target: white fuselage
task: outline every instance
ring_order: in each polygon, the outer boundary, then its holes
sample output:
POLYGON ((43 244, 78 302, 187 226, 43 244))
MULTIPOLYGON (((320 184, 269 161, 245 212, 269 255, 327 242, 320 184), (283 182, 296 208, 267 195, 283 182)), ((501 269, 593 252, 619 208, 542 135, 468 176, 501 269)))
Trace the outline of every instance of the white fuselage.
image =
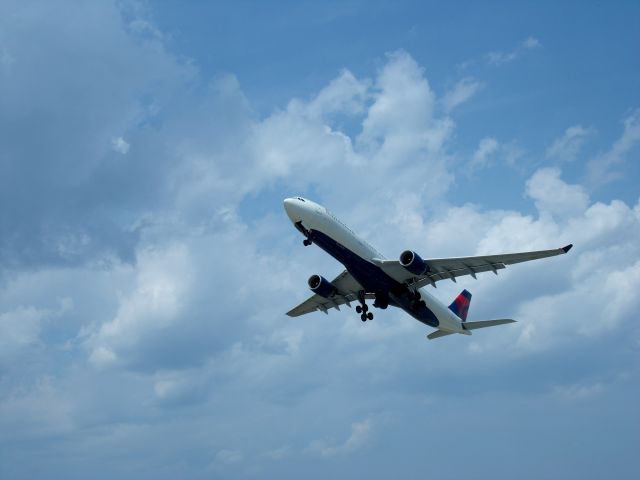
POLYGON ((399 284, 385 274, 375 262, 384 258, 377 250, 357 235, 321 205, 300 197, 285 199, 284 204, 287 214, 296 227, 312 241, 343 264, 354 277, 365 289, 365 293, 374 293, 384 291, 389 295, 392 305, 401 308, 418 320, 441 330, 466 334, 470 333, 463 328, 461 319, 441 302, 428 292, 425 288, 419 289, 420 296, 426 306, 427 312, 413 309, 410 296, 413 292, 405 285, 399 284))

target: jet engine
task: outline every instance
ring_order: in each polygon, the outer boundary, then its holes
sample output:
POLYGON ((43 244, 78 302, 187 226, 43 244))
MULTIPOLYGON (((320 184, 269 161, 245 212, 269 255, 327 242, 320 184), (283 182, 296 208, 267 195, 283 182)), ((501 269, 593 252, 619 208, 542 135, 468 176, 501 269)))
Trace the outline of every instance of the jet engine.
POLYGON ((336 292, 336 288, 330 282, 320 275, 314 274, 308 280, 308 284, 310 288, 314 293, 326 298, 333 296, 336 292))
POLYGON ((400 264, 407 270, 415 275, 421 275, 428 272, 429 268, 425 261, 416 253, 409 250, 405 250, 400 256, 400 264))

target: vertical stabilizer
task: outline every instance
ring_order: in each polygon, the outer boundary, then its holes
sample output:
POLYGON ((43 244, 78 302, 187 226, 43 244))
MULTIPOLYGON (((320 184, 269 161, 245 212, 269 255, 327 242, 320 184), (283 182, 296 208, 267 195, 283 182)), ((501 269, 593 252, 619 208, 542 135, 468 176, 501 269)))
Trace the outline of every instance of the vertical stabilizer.
POLYGON ((470 292, 465 289, 459 294, 449 306, 448 308, 460 318, 464 323, 466 320, 472 296, 470 292))

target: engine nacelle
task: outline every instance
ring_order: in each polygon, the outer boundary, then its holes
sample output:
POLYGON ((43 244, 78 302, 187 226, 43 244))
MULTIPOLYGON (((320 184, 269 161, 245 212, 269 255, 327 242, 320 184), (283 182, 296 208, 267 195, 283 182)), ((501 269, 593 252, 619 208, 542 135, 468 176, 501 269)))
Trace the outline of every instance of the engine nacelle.
POLYGON ((336 288, 327 280, 323 277, 316 274, 311 276, 308 280, 308 284, 310 288, 314 293, 326 298, 333 296, 336 292, 336 288))
POLYGON ((415 275, 421 275, 427 272, 429 268, 425 261, 416 253, 409 250, 405 250, 400 256, 400 264, 407 270, 415 275))

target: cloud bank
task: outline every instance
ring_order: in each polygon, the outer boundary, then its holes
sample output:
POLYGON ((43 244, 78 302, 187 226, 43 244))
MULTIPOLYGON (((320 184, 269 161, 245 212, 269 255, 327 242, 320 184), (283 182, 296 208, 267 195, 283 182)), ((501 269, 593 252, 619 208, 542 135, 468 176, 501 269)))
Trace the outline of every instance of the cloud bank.
MULTIPOLYGON (((346 68, 307 98, 294 98, 265 116, 257 115, 233 73, 208 78, 189 61, 167 50, 164 39, 145 12, 108 3, 76 5, 74 10, 7 2, 1 7, 0 204, 0 471, 3 477, 188 478, 265 476, 323 478, 336 472, 345 478, 366 471, 381 479, 394 472, 408 476, 428 463, 402 464, 405 457, 423 458, 426 444, 433 470, 455 476, 465 473, 457 463, 461 444, 474 445, 465 457, 482 469, 495 455, 491 444, 507 445, 504 456, 521 459, 544 439, 558 448, 574 435, 554 429, 559 418, 586 435, 579 452, 596 452, 601 446, 581 420, 595 409, 600 415, 593 423, 619 426, 618 436, 631 445, 637 436, 624 413, 601 408, 637 392, 639 331, 635 325, 640 281, 640 203, 593 200, 584 186, 567 180, 558 166, 537 168, 520 185, 531 212, 456 202, 451 193, 464 163, 454 148, 457 106, 472 99, 481 84, 467 77, 443 95, 434 90, 422 66, 403 49, 387 54, 369 77, 360 78, 346 68), (306 295, 305 278, 316 270, 329 276, 342 268, 317 250, 304 249, 281 209, 282 198, 300 192, 321 202, 391 257, 410 247, 428 256, 478 254, 577 245, 568 256, 462 282, 442 285, 436 292, 445 302, 466 286, 474 291, 473 317, 514 316, 520 323, 487 334, 426 344, 424 327, 400 312, 389 310, 364 327, 351 310, 290 320, 282 314, 306 295), (512 425, 521 441, 505 442, 495 425, 512 425), (34 29, 40 31, 39 48, 27 41, 34 29), (555 431, 555 439, 538 430, 555 431)), ((588 168, 610 172, 636 143, 634 115, 625 120, 623 136, 588 168)), ((502 478, 517 469, 536 477, 545 471, 535 455, 506 465, 502 478)), ((478 139, 477 162, 483 166, 501 146, 494 137, 478 139)), ((578 152, 575 130, 568 129, 556 150, 578 152)), ((603 471, 586 464, 576 475, 603 471)), ((516 52, 540 46, 530 38, 516 52)))

